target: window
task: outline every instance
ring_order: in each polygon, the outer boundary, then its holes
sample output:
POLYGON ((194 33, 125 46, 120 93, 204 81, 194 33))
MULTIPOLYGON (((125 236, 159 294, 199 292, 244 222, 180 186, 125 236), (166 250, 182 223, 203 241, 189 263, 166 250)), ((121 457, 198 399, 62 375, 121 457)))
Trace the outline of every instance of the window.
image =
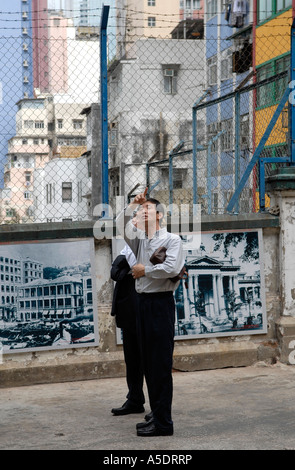
POLYGON ((83 198, 82 193, 82 181, 78 181, 77 185, 78 201, 78 202, 82 202, 83 201, 82 196, 83 198))
POLYGON ((232 69, 232 51, 229 49, 222 53, 221 60, 221 75, 220 79, 223 80, 229 79, 231 77, 232 69))
POLYGON ((213 152, 217 151, 218 147, 218 139, 213 140, 216 135, 221 131, 221 123, 219 122, 213 122, 207 126, 208 140, 212 145, 212 147, 211 147, 213 152))
POLYGON ((58 119, 57 121, 57 125, 58 129, 62 129, 63 127, 63 120, 62 119, 58 119))
POLYGON ((31 192, 27 191, 25 191, 24 194, 24 198, 26 199, 30 199, 32 196, 31 192))
POLYGON ((184 2, 182 2, 182 7, 183 9, 185 3, 185 9, 188 10, 192 10, 190 9, 196 10, 201 8, 200 1, 201 0, 184 0, 184 2))
MULTIPOLYGON (((287 76, 258 88, 257 91, 257 107, 269 106, 278 102, 281 98, 287 86, 288 82, 288 74, 287 76)), ((290 53, 284 56, 272 61, 265 65, 264 65, 257 69, 257 82, 261 81, 287 70, 290 66, 290 53)))
POLYGON ((242 115, 240 119, 240 146, 241 150, 245 150, 245 149, 249 148, 250 144, 249 146, 249 116, 247 113, 246 115, 242 115))
POLYGON ((276 9, 277 12, 281 10, 288 8, 286 7, 291 7, 292 5, 292 0, 277 0, 276 9))
POLYGON ((24 128, 26 129, 33 128, 34 126, 34 121, 32 120, 25 120, 24 123, 24 128))
POLYGON ((35 129, 44 129, 44 121, 38 121, 40 120, 36 121, 35 122, 35 129))
POLYGON ((72 183, 68 182, 63 182, 62 185, 62 202, 72 202, 72 183))
POLYGON ((207 12, 208 18, 209 18, 216 15, 218 11, 218 0, 208 0, 207 3, 207 12))
POLYGON ((46 187, 46 203, 48 204, 52 203, 52 184, 47 184, 46 187))
POLYGON ((117 124, 116 122, 111 122, 109 128, 109 140, 110 146, 116 146, 117 144, 118 131, 117 124))
POLYGON ((148 17, 148 26, 151 27, 155 27, 156 25, 156 18, 154 17, 148 17))
POLYGON ((207 66, 208 80, 208 84, 209 86, 213 85, 217 83, 217 57, 216 55, 207 60, 207 66))
POLYGON ((6 208, 6 216, 9 217, 15 217, 16 215, 16 210, 12 208, 8 208, 7 210, 6 208))
POLYGON ((266 20, 277 13, 292 6, 292 0, 272 0, 274 1, 266 0, 259 0, 258 5, 258 21, 261 22, 266 20))
POLYGON ((156 3, 155 0, 148 0, 148 6, 155 6, 156 3))
POLYGON ((82 129, 83 120, 73 120, 73 125, 74 129, 82 129))
POLYGON ((233 149, 233 123, 232 118, 228 120, 222 121, 221 126, 224 131, 220 138, 221 144, 221 151, 229 151, 233 149))
POLYGON ((172 66, 166 66, 162 65, 163 72, 164 86, 164 93, 169 94, 176 94, 177 92, 177 85, 178 65, 172 66))

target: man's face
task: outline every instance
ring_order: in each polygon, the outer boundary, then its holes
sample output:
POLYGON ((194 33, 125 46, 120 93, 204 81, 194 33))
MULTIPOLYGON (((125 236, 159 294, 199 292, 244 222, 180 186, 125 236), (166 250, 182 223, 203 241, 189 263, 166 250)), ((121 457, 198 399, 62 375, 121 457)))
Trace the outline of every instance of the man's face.
POLYGON ((144 223, 145 225, 150 224, 156 224, 162 218, 162 214, 158 212, 155 204, 149 201, 145 201, 141 206, 140 210, 138 214, 141 219, 144 223))

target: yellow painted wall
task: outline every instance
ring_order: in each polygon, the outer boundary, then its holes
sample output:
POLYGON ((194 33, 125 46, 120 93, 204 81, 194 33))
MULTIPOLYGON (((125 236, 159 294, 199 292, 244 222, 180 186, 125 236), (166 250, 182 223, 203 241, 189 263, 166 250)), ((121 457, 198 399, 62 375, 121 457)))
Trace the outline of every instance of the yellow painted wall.
MULTIPOLYGON (((277 105, 274 106, 270 106, 256 111, 255 116, 256 114, 255 139, 255 143, 257 147, 276 109, 277 105)), ((286 134, 288 129, 282 126, 282 113, 281 113, 266 143, 266 147, 267 146, 278 144, 286 142, 286 134)))
MULTIPOLYGON (((286 11, 256 28, 256 54, 255 61, 257 66, 269 61, 290 51, 290 42, 291 38, 290 31, 292 23, 292 8, 286 11)), ((258 145, 275 111, 277 105, 256 110, 255 115, 255 145, 258 145)), ((288 129, 282 127, 282 113, 278 119, 276 124, 269 138, 266 143, 266 146, 269 146, 286 142, 286 133, 288 129)), ((256 211, 259 211, 259 194, 257 191, 255 200, 256 211)), ((269 207, 270 201, 266 194, 266 207, 269 207)))
POLYGON ((290 30, 292 23, 292 10, 291 8, 278 16, 256 28, 256 66, 260 65, 268 61, 289 51, 290 51, 290 30))

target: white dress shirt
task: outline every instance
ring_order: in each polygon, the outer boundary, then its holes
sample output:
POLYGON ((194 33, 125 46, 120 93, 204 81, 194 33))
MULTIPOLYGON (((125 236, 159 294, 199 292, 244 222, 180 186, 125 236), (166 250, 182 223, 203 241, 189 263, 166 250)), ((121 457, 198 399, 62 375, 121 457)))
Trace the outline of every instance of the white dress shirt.
MULTIPOLYGON (((175 291, 180 282, 173 282, 169 279, 179 274, 185 262, 181 238, 178 235, 167 232, 166 228, 162 228, 154 234, 152 238, 148 238, 145 232, 135 227, 130 219, 125 226, 124 238, 136 257, 137 263, 145 266, 145 276, 136 279, 135 288, 138 293, 150 293, 170 291, 175 291), (154 265, 149 261, 152 255, 161 245, 167 248, 165 261, 160 264, 154 265)), ((125 211, 122 211, 117 218, 117 222, 121 227, 125 216, 125 211)))

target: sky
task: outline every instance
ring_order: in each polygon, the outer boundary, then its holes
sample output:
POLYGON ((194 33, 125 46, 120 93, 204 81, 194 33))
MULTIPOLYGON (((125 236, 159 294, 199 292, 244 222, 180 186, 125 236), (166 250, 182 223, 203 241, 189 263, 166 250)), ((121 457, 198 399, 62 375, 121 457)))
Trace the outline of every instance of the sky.
POLYGON ((57 241, 42 243, 19 243, 3 245, 5 244, 0 244, 0 256, 13 257, 29 258, 44 264, 44 267, 58 267, 73 266, 89 262, 93 262, 93 240, 63 241, 55 242, 57 241))

